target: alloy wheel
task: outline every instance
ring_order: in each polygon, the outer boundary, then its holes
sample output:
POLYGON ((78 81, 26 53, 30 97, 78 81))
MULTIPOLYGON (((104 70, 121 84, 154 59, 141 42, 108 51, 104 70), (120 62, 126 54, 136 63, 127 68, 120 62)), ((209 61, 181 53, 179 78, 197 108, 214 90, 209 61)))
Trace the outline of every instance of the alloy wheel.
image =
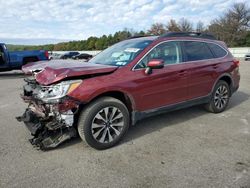
POLYGON ((122 113, 117 107, 111 106, 110 107, 106 107, 102 109, 97 113, 93 119, 91 127, 92 135, 96 141, 98 141, 100 143, 109 143, 116 139, 121 133, 124 127, 124 117, 122 113))
POLYGON ((217 109, 223 109, 227 104, 229 97, 229 92, 226 86, 222 85, 220 85, 217 89, 214 95, 214 104, 217 109))

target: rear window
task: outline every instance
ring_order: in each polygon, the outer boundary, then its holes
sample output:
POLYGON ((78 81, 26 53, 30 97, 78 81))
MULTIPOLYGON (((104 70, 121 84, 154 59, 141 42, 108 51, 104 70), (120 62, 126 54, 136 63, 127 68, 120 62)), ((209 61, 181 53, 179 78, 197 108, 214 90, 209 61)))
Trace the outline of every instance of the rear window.
POLYGON ((184 47, 186 54, 187 61, 194 61, 201 60, 210 59, 214 58, 214 56, 209 48, 206 43, 202 42, 190 41, 185 41, 184 43, 184 47))
POLYGON ((223 49, 223 48, 216 44, 212 43, 208 43, 208 45, 214 54, 216 58, 224 57, 227 53, 226 50, 223 49))

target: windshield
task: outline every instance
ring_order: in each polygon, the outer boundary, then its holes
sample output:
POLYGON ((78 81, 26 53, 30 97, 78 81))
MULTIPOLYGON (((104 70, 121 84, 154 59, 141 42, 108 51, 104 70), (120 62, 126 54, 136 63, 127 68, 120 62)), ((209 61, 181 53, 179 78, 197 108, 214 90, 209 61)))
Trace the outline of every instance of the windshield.
POLYGON ((108 65, 119 66, 123 66, 128 64, 133 60, 134 60, 136 56, 150 44, 152 43, 152 40, 142 40, 130 39, 132 40, 128 40, 120 42, 108 48, 97 55, 89 61, 91 63, 108 65))

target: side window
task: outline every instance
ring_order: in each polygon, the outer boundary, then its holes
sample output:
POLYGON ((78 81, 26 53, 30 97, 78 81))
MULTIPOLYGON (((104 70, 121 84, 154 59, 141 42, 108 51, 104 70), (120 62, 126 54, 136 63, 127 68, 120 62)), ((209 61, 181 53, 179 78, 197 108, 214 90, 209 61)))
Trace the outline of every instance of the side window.
POLYGON ((214 57, 211 51, 205 42, 187 41, 185 41, 184 44, 184 48, 186 53, 187 59, 187 61, 193 61, 209 59, 215 58, 214 57))
POLYGON ((212 43, 208 43, 208 45, 213 52, 216 57, 217 58, 224 57, 227 53, 227 51, 223 49, 223 48, 216 44, 212 43))
POLYGON ((135 69, 144 68, 146 68, 147 65, 150 60, 155 59, 160 59, 164 60, 165 65, 172 64, 177 64, 181 62, 182 62, 182 58, 181 49, 179 42, 175 41, 170 41, 172 42, 166 42, 159 45, 152 50, 136 65, 135 69))

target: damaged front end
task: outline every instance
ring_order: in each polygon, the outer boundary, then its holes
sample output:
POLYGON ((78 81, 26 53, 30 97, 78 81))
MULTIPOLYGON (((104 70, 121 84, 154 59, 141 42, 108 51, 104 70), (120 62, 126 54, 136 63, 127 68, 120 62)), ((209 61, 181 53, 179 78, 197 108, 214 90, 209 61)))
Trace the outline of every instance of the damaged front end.
POLYGON ((25 79, 26 84, 24 87, 24 92, 21 96, 24 102, 28 103, 28 107, 25 111, 23 115, 17 118, 18 121, 23 121, 33 137, 34 138, 30 139, 31 144, 43 150, 56 147, 63 142, 77 135, 75 127, 75 114, 77 114, 80 104, 80 102, 66 95, 78 87, 82 81, 80 80, 67 81, 63 81, 58 84, 47 86, 43 86, 38 83, 35 79, 25 79))

